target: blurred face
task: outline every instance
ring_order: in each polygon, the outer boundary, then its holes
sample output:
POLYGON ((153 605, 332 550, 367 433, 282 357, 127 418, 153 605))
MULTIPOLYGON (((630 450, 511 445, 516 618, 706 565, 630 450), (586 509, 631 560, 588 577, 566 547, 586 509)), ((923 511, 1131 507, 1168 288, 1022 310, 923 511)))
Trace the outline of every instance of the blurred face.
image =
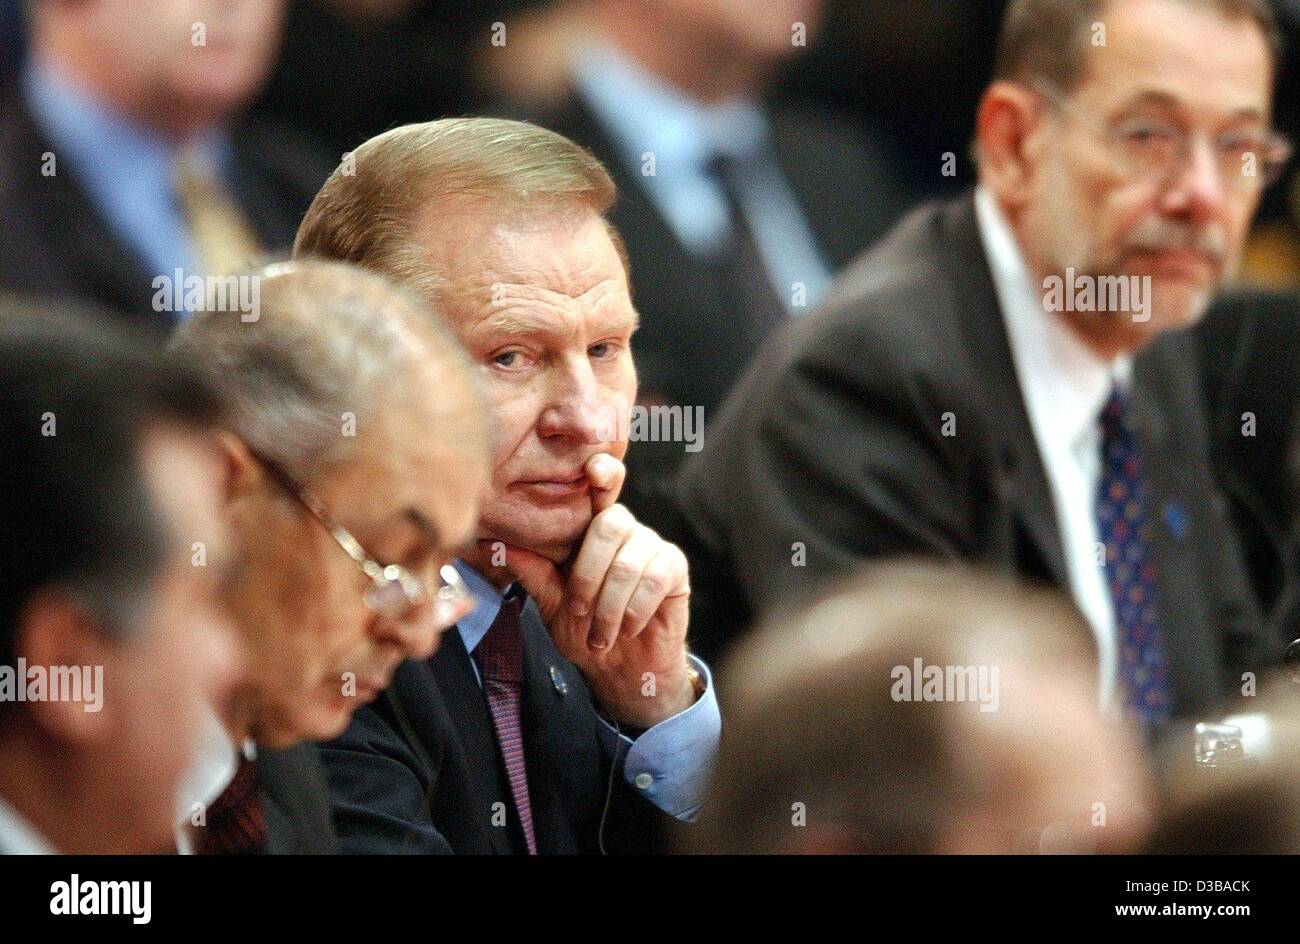
POLYGON ((1234 273, 1259 196, 1259 187, 1241 186, 1242 157, 1231 152, 1216 158, 1209 142, 1233 140, 1268 130, 1271 88, 1269 51, 1261 31, 1247 18, 1225 19, 1212 11, 1165 0, 1136 0, 1110 4, 1105 15, 1106 44, 1089 49, 1088 75, 1060 109, 1045 104, 1048 116, 1028 147, 1040 151, 1023 216, 1024 236, 1036 271, 1057 275, 1072 267, 1080 275, 1150 277, 1150 318, 1138 324, 1131 312, 1111 313, 1141 338, 1193 323, 1204 312, 1214 290, 1234 273), (1154 129, 1172 129, 1195 137, 1192 156, 1169 176, 1152 176, 1133 170, 1154 129))
POLYGON ((987 713, 969 711, 970 731, 965 743, 982 769, 996 772, 979 796, 955 815, 946 852, 993 854, 1135 852, 1149 828, 1150 786, 1142 761, 1146 750, 1127 730, 1102 718, 1097 709, 1095 687, 1084 679, 1039 666, 1012 663, 1001 665, 998 710, 987 713))
POLYGON ((821 21, 824 4, 822 0, 764 0, 756 3, 751 0, 650 0, 651 5, 659 8, 691 35, 707 41, 718 48, 738 51, 762 59, 777 59, 791 54, 799 48, 792 45, 792 28, 794 23, 804 23, 810 35, 821 21))
POLYGON ((134 636, 127 643, 106 647, 104 685, 105 742, 112 745, 111 778, 120 792, 118 802, 140 851, 155 851, 171 840, 175 792, 192 761, 209 707, 230 697, 243 656, 218 591, 226 553, 218 520, 218 460, 212 444, 187 434, 157 433, 147 439, 142 456, 149 489, 172 544, 134 636), (195 542, 202 542, 202 556, 196 557, 195 542))
POLYGON ((622 458, 627 451, 626 419, 636 395, 636 377, 629 343, 637 321, 623 264, 601 219, 590 212, 571 219, 557 213, 506 224, 469 210, 438 222, 456 237, 426 239, 438 272, 449 273, 451 285, 439 307, 478 367, 494 425, 490 481, 478 525, 478 539, 517 545, 557 561, 564 559, 592 520, 592 495, 582 467, 598 451, 622 458))
POLYGON ((97 0, 69 10, 103 62, 111 64, 115 81, 134 88, 141 101, 192 111, 212 119, 224 118, 244 105, 260 87, 275 57, 284 5, 283 0, 97 0))
MULTIPOLYGON (((345 728, 352 711, 384 690, 402 659, 429 657, 447 623, 435 623, 433 602, 428 598, 400 620, 378 614, 364 600, 371 582, 322 525, 277 484, 263 475, 256 492, 238 501, 235 510, 242 560, 227 596, 252 653, 251 720, 255 739, 273 746, 336 736, 345 728)), ((437 405, 436 410, 394 411, 391 429, 375 431, 356 458, 306 484, 336 519, 380 565, 399 564, 436 590, 438 571, 471 536, 483 480, 486 451, 470 392, 431 366, 408 385, 413 402, 437 405)))

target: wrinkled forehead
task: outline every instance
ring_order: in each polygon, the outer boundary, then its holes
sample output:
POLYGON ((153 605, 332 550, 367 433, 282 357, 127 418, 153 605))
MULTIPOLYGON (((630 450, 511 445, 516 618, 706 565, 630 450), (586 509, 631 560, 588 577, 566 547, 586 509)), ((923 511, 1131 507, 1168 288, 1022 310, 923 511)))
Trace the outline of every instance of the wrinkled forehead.
POLYGON ((552 199, 531 204, 487 199, 442 201, 422 209, 416 230, 433 283, 436 300, 448 316, 502 302, 506 297, 551 293, 573 299, 584 296, 600 283, 612 283, 626 293, 627 273, 620 253, 604 217, 584 205, 552 199))

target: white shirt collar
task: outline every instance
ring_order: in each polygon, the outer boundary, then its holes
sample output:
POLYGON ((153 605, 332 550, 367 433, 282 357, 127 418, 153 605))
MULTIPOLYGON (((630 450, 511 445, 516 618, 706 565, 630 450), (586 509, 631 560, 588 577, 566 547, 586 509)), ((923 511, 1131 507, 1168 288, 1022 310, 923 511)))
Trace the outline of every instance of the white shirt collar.
POLYGON ((4 800, 0 797, 0 851, 12 855, 52 855, 58 853, 32 825, 4 800))
POLYGON ((573 59, 574 80, 581 95, 617 141, 631 167, 640 167, 643 153, 654 153, 658 167, 655 177, 704 173, 707 161, 717 154, 743 160, 761 151, 770 133, 763 111, 756 101, 740 98, 716 104, 704 104, 637 65, 612 44, 597 41, 581 50, 573 59))
MULTIPOLYGON (((192 852, 190 829, 191 818, 197 807, 206 808, 230 785, 237 771, 240 751, 215 711, 207 711, 205 715, 198 743, 195 748, 195 757, 178 790, 175 817, 177 825, 175 834, 179 851, 184 855, 192 852)), ((242 753, 246 756, 250 755, 251 744, 245 743, 242 753)))
POLYGON ((1132 368, 1131 356, 1124 355, 1109 362, 1086 345, 1057 313, 1043 310, 1044 293, 1031 274, 1011 228, 991 193, 981 187, 974 193, 977 220, 1005 323, 1020 385, 1039 437, 1072 449, 1091 441, 1101 412, 1115 384, 1128 384, 1132 368))

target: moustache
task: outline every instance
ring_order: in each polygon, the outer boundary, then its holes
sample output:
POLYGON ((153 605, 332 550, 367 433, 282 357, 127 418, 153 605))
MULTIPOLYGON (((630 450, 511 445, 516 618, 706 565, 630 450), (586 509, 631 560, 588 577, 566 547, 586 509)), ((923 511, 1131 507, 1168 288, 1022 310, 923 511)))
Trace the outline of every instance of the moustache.
POLYGON ((1227 237, 1218 226, 1200 226, 1186 222, 1157 219, 1149 220, 1140 225, 1124 243, 1126 252, 1158 253, 1173 250, 1186 249, 1207 257, 1215 266, 1220 267, 1225 263, 1227 256, 1227 237))

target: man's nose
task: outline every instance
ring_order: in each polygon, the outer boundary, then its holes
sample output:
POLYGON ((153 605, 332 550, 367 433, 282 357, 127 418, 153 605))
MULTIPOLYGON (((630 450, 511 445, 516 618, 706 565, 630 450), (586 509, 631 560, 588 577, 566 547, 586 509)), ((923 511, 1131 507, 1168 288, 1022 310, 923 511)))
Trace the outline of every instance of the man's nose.
POLYGON ((1173 210, 1190 216, 1197 221, 1207 221, 1220 217, 1226 208, 1230 183, 1226 180, 1212 143, 1201 139, 1191 141, 1191 150, 1186 160, 1173 179, 1165 195, 1173 210))
POLYGON ((556 378, 549 392, 549 402, 539 418, 538 431, 542 438, 565 438, 589 445, 598 445, 616 438, 618 425, 618 412, 607 401, 604 390, 597 380, 588 364, 565 372, 556 378))
POLYGON ((378 642, 391 644, 401 652, 405 658, 420 660, 427 658, 435 651, 440 630, 435 624, 431 603, 426 601, 416 606, 407 614, 400 619, 376 616, 372 624, 372 637, 378 642))

